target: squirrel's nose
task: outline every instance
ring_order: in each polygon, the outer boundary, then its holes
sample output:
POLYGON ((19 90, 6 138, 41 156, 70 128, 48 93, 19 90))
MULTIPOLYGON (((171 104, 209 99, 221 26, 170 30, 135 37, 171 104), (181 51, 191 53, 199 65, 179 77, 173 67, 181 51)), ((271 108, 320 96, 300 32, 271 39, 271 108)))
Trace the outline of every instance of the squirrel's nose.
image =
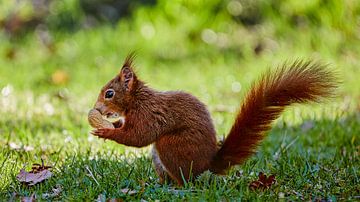
POLYGON ((105 111, 105 107, 106 108, 104 104, 97 102, 94 107, 94 109, 98 110, 102 115, 103 115, 105 111))

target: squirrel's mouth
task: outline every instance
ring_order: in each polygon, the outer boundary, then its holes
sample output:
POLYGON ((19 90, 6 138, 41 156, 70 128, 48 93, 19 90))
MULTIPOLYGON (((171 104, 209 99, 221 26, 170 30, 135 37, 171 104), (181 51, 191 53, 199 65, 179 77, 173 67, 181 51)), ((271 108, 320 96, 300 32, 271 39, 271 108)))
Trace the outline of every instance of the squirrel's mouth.
POLYGON ((122 120, 118 120, 118 121, 112 123, 115 128, 120 128, 123 124, 122 120))
POLYGON ((115 128, 119 128, 123 125, 124 121, 124 119, 119 113, 115 112, 109 112, 104 115, 103 114, 103 118, 110 122, 114 125, 115 128))

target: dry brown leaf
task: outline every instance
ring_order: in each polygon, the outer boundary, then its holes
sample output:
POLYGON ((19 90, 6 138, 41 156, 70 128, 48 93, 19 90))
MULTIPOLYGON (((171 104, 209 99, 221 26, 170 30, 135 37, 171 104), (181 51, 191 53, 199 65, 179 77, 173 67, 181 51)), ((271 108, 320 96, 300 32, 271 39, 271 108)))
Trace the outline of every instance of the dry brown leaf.
POLYGON ((275 184, 276 180, 275 179, 275 175, 272 175, 268 177, 264 174, 261 171, 259 174, 259 179, 250 183, 249 187, 253 190, 260 189, 265 189, 270 188, 271 185, 275 184))
POLYGON ((43 170, 39 172, 35 173, 26 172, 24 169, 21 169, 19 174, 17 175, 17 179, 21 182, 23 182, 29 185, 30 186, 34 185, 43 181, 49 178, 53 175, 49 170, 43 170))
POLYGON ((52 167, 53 166, 48 166, 44 165, 44 163, 43 159, 41 159, 42 163, 40 164, 34 163, 32 166, 32 170, 28 172, 27 172, 23 169, 21 169, 19 174, 17 175, 17 179, 21 182, 23 182, 31 186, 43 181, 49 178, 53 175, 48 169, 52 167))

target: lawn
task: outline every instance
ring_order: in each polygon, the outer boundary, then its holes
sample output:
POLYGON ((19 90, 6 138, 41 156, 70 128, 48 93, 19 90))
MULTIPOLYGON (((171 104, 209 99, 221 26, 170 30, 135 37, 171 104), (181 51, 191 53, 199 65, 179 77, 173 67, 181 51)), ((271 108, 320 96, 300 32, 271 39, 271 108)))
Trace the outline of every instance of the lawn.
MULTIPOLYGON (((114 23, 104 22, 88 27, 75 21, 69 29, 56 28, 56 20, 68 15, 70 19, 84 18, 85 14, 79 11, 77 0, 66 0, 53 6, 53 12, 45 21, 45 26, 30 28, 20 34, 10 33, 3 26, 0 35, 0 201, 17 200, 34 194, 38 200, 92 201, 110 199, 159 201, 178 200, 212 201, 227 200, 291 200, 359 200, 360 196, 360 37, 360 4, 355 1, 307 1, 301 5, 294 0, 283 2, 257 0, 251 7, 249 1, 223 1, 213 0, 206 4, 200 1, 179 1, 172 3, 162 0, 153 5, 136 6, 129 15, 114 23), (336 71, 341 81, 336 97, 319 104, 295 105, 287 109, 275 123, 273 128, 254 156, 242 165, 234 167, 227 176, 215 176, 208 171, 183 187, 177 187, 171 184, 159 184, 149 156, 149 148, 137 149, 98 139, 90 134, 91 128, 87 121, 87 113, 93 106, 101 87, 118 73, 126 55, 133 50, 137 51, 136 69, 140 78, 157 90, 182 90, 193 94, 208 106, 214 121, 219 140, 229 131, 240 103, 252 83, 268 68, 275 68, 284 62, 299 59, 311 59, 328 63, 330 68, 336 71), (34 186, 27 186, 17 181, 16 176, 22 168, 29 170, 33 163, 42 163, 52 166, 53 177, 34 186), (248 184, 257 179, 259 172, 276 176, 276 183, 266 190, 251 190, 248 184), (52 196, 44 195, 61 186, 60 194, 52 196), (125 192, 124 188, 135 192, 125 192)), ((5 19, 5 15, 14 9, 14 4, 4 3, 0 8, 0 19, 5 19)), ((20 5, 21 16, 30 16, 29 5, 20 5)))

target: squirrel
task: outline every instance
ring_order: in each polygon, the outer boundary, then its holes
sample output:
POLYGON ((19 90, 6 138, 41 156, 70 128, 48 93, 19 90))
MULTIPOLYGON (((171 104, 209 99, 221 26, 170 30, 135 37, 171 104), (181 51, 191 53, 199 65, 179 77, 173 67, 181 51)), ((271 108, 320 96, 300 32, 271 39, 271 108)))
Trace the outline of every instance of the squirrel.
POLYGON ((160 183, 164 183, 168 177, 180 185, 208 170, 216 174, 224 175, 229 168, 243 162, 255 153, 257 147, 265 137, 266 131, 270 130, 272 122, 279 117, 286 107, 295 103, 319 102, 328 97, 333 96, 333 91, 337 88, 336 75, 324 65, 317 62, 298 60, 290 64, 286 64, 274 71, 268 71, 256 82, 252 85, 241 106, 234 123, 222 146, 217 145, 216 132, 209 112, 204 104, 192 95, 181 91, 169 91, 165 92, 157 91, 149 87, 136 76, 133 65, 134 55, 130 53, 125 60, 119 73, 103 87, 94 106, 102 115, 110 117, 116 114, 124 117, 126 121, 114 123, 114 128, 100 128, 93 130, 92 134, 101 138, 112 140, 120 144, 135 147, 143 147, 153 144, 152 153, 152 161, 160 183))

